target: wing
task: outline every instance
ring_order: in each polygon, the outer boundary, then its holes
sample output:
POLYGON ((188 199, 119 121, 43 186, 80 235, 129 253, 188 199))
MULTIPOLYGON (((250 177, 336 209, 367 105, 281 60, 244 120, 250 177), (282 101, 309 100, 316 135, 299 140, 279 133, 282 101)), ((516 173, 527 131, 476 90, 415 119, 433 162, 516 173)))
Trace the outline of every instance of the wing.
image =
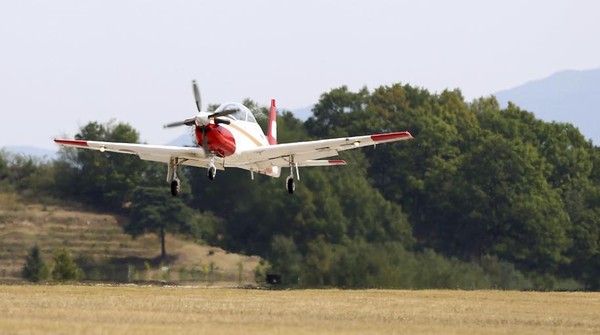
POLYGON ((157 162, 168 163, 172 157, 176 157, 185 160, 182 164, 186 165, 202 167, 207 167, 210 161, 206 157, 203 149, 195 147, 189 147, 167 146, 128 143, 108 142, 80 140, 54 139, 56 143, 63 146, 81 148, 95 150, 102 152, 111 152, 137 155, 140 159, 157 162))
POLYGON ((366 146, 398 141, 409 140, 413 138, 409 132, 396 132, 390 133, 330 139, 282 144, 261 147, 244 151, 240 153, 240 163, 239 167, 264 169, 275 166, 289 166, 291 157, 298 166, 315 166, 342 165, 346 163, 341 160, 319 160, 317 159, 335 156, 341 151, 359 148, 366 146))
MULTIPOLYGON (((339 138, 264 146, 240 152, 233 156, 227 158, 228 166, 257 171, 265 170, 271 167, 278 167, 289 166, 292 158, 295 164, 300 167, 309 166, 321 166, 344 165, 345 161, 337 159, 329 160, 319 160, 322 158, 336 156, 341 151, 353 149, 371 145, 412 139, 412 135, 408 132, 397 132, 391 133, 339 138)), ((54 139, 56 143, 63 146, 96 150, 102 152, 111 152, 137 155, 140 159, 165 163, 169 163, 171 158, 176 157, 184 161, 179 164, 208 168, 211 159, 206 156, 203 149, 195 147, 183 147, 96 141, 59 139, 54 139)), ((215 162, 218 169, 225 169, 225 160, 218 157, 215 162)))

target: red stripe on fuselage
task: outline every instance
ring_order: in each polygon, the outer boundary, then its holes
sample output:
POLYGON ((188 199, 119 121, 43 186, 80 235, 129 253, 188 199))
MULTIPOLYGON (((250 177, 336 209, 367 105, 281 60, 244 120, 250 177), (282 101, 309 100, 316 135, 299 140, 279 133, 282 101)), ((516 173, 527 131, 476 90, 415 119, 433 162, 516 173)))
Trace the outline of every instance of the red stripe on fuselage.
POLYGON ((408 132, 394 132, 396 133, 379 134, 375 135, 371 135, 371 139, 376 142, 380 142, 393 140, 397 139, 408 138, 406 139, 412 138, 412 135, 408 132))
POLYGON ((55 143, 60 144, 75 146, 88 147, 88 145, 87 141, 81 140, 68 140, 54 139, 55 143))

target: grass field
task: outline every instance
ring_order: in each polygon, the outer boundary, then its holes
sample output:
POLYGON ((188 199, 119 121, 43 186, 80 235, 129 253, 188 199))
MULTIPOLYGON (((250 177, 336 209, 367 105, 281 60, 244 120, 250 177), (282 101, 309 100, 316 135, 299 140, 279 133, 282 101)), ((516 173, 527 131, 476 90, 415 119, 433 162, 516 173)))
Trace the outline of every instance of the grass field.
POLYGON ((600 334, 600 293, 559 293, 480 291, 303 290, 281 291, 188 287, 92 286, 0 286, 0 333, 5 334, 315 334, 585 334, 600 334))

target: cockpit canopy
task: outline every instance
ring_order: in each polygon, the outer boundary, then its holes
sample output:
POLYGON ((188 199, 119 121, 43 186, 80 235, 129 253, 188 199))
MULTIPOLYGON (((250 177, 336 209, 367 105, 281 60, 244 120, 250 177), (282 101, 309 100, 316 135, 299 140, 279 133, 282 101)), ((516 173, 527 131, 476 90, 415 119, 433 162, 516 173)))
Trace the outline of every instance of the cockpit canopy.
POLYGON ((216 113, 229 110, 236 110, 236 112, 228 115, 226 117, 234 120, 250 122, 256 123, 255 117, 249 109, 240 103, 233 102, 229 103, 225 103, 220 106, 213 112, 216 113))

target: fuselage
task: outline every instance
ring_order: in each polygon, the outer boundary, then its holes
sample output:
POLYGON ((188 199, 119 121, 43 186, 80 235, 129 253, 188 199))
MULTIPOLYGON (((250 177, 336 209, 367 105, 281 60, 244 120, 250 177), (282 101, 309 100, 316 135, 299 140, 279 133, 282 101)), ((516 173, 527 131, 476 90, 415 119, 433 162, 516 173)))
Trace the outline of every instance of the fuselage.
POLYGON ((202 148, 206 143, 208 151, 212 152, 219 157, 223 158, 231 156, 240 151, 269 145, 267 138, 258 124, 250 110, 241 104, 237 103, 224 103, 214 113, 228 109, 237 109, 237 112, 224 117, 230 121, 230 124, 220 123, 210 123, 204 126, 196 126, 195 133, 197 142, 202 148))

